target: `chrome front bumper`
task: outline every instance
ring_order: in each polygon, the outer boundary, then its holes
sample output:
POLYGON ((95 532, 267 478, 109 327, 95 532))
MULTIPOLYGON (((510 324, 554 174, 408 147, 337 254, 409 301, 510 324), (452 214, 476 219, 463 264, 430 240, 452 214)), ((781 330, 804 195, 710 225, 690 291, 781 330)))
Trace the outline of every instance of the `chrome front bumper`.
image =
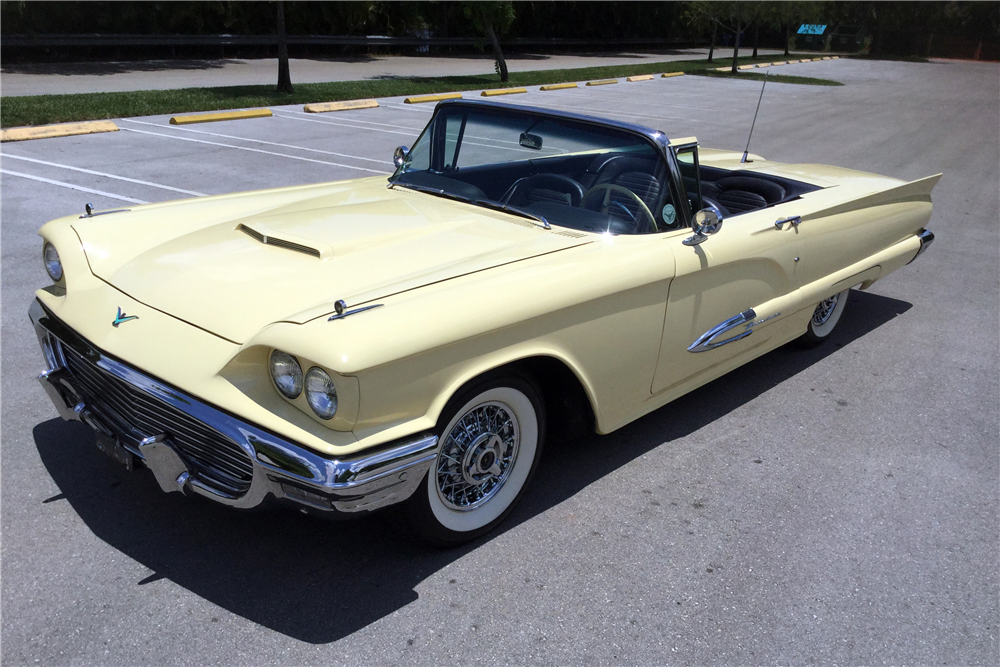
POLYGON ((327 458, 303 446, 284 439, 180 391, 100 351, 48 311, 36 299, 28 312, 49 367, 37 378, 64 420, 81 421, 96 430, 98 446, 130 469, 137 461, 151 470, 164 492, 195 493, 236 508, 254 508, 270 498, 286 499, 305 507, 333 512, 357 512, 373 510, 405 500, 412 495, 437 456, 437 436, 430 434, 411 437, 375 452, 342 459, 327 458))

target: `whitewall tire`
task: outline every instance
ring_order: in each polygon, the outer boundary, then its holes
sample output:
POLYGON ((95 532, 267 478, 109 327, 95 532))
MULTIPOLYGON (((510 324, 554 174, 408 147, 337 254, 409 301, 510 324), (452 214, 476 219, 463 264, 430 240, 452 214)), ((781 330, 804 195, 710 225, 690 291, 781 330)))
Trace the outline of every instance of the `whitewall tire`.
POLYGON ((419 537, 434 544, 453 545, 470 540, 489 531, 506 517, 520 499, 533 474, 541 451, 544 434, 544 414, 538 392, 528 380, 517 376, 506 376, 475 383, 455 396, 444 411, 437 430, 440 439, 437 458, 409 504, 411 525, 419 537))
POLYGON ((800 340, 805 346, 814 346, 820 344, 830 336, 840 319, 847 302, 850 292, 849 288, 819 303, 816 307, 810 319, 807 331, 800 340))

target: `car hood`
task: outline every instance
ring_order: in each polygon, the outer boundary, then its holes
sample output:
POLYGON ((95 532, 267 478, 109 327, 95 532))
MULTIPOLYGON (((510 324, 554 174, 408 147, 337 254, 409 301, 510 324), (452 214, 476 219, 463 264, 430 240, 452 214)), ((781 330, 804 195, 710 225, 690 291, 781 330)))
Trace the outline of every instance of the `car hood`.
POLYGON ((93 273, 134 299, 236 343, 243 343, 268 324, 279 321, 302 323, 334 312, 334 302, 343 299, 349 307, 375 302, 397 293, 588 243, 584 235, 543 229, 531 221, 418 192, 386 188, 384 177, 331 184, 215 197, 142 207, 130 212, 74 221, 93 273))

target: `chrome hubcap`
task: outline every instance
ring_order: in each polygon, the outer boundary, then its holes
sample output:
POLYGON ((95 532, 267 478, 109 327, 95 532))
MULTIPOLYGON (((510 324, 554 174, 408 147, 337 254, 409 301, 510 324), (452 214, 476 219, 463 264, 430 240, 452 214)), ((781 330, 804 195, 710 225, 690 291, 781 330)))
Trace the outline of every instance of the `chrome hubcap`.
POLYGON ((837 305, 839 293, 821 302, 816 308, 812 317, 812 324, 817 327, 825 324, 831 317, 837 305))
POLYGON ((500 402, 488 402, 474 408, 461 417, 449 433, 445 435, 437 463, 436 475, 438 495, 448 508, 462 511, 474 509, 485 503, 498 492, 509 475, 517 455, 519 443, 519 430, 517 421, 510 407, 500 402))

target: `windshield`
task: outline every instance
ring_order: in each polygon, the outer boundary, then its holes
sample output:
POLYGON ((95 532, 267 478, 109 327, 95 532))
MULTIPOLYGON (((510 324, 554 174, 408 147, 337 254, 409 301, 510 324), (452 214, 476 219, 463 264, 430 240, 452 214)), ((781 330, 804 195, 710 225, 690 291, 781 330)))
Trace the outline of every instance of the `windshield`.
POLYGON ((661 231, 670 227, 677 218, 667 180, 667 169, 659 152, 645 137, 618 129, 546 116, 528 111, 483 108, 455 105, 440 108, 390 180, 391 185, 410 188, 532 218, 547 226, 551 224, 588 231, 633 234, 661 231))

